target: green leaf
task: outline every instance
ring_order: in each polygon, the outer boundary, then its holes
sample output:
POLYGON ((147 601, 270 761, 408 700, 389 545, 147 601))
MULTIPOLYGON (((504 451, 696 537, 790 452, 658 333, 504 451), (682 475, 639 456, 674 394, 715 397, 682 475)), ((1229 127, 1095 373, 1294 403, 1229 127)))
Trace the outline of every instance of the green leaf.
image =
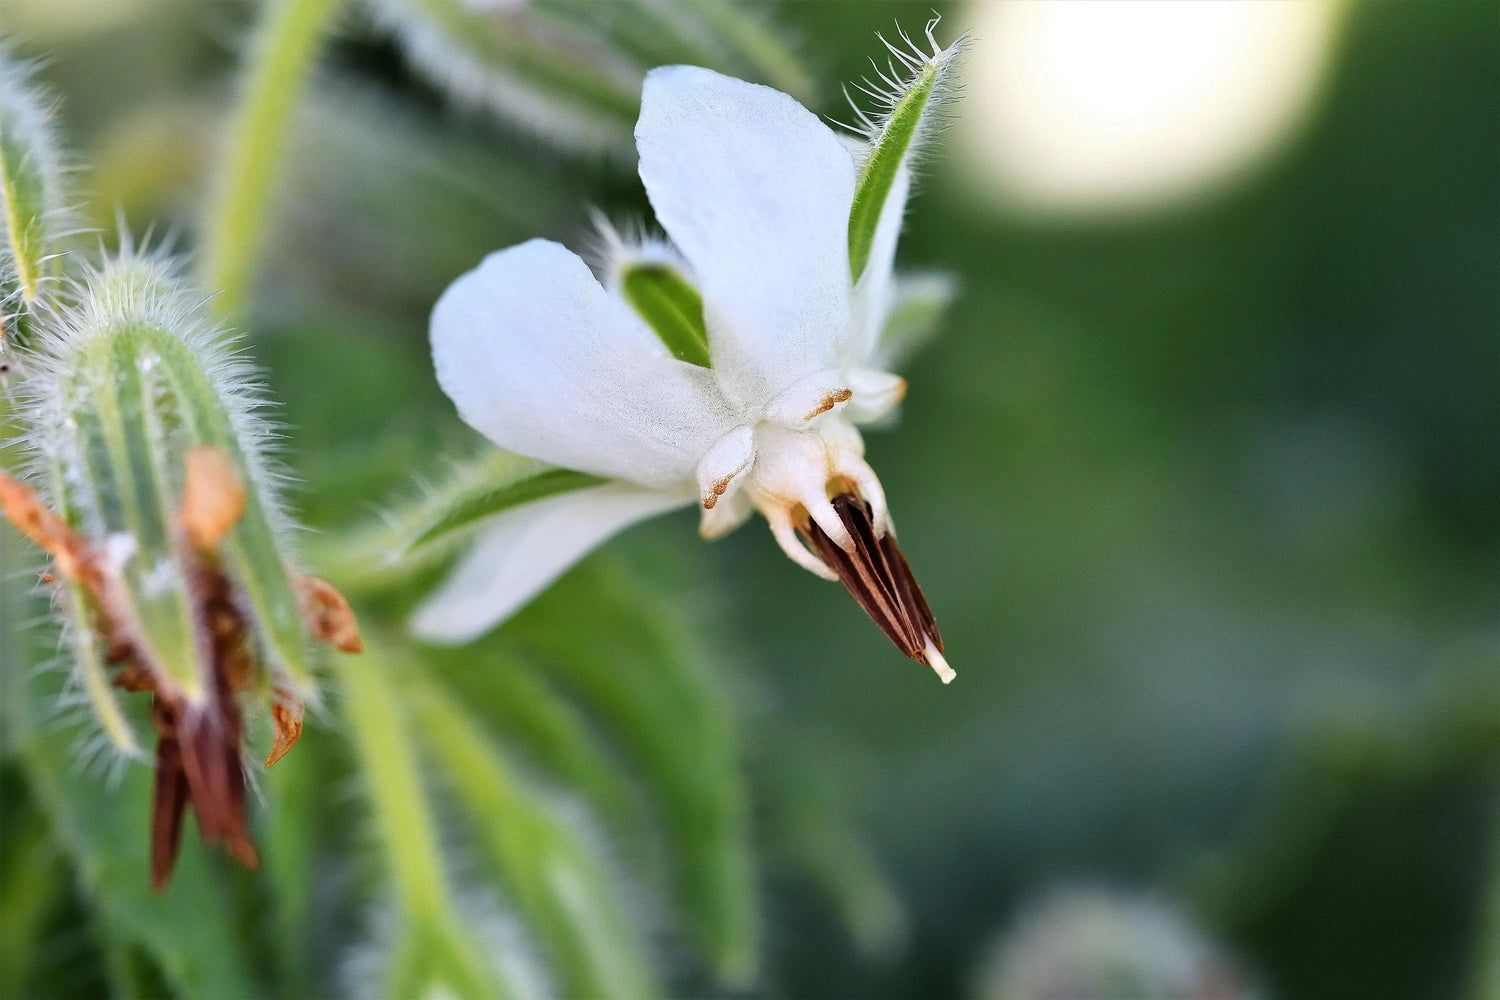
POLYGON ((649 68, 683 62, 770 84, 805 99, 812 96, 811 80, 797 57, 774 32, 754 16, 723 0, 537 0, 509 8, 494 4, 487 9, 458 0, 372 0, 377 18, 392 29, 416 66, 457 98, 565 147, 632 155, 632 129, 638 114, 641 84, 649 68))
POLYGON ((375 991, 390 996, 426 996, 443 986, 466 998, 514 995, 515 991, 502 982, 497 966, 487 961, 454 905, 451 887, 443 866, 436 825, 415 752, 413 724, 392 673, 413 668, 383 636, 367 635, 365 656, 337 658, 343 718, 360 765, 378 837, 401 914, 399 936, 387 974, 387 989, 375 991))
POLYGON ((565 818, 565 814, 520 783, 491 741, 460 704, 429 684, 412 681, 407 686, 425 743, 431 747, 468 816, 475 841, 509 889, 514 903, 541 943, 565 996, 647 998, 660 993, 649 971, 645 944, 595 843, 565 818))
POLYGON ((602 722, 644 780, 665 830, 676 870, 676 891, 690 935, 720 979, 739 986, 753 981, 758 964, 759 928, 748 812, 748 793, 731 701, 710 666, 716 659, 683 634, 681 600, 672 600, 595 558, 561 580, 508 624, 509 635, 543 658, 545 663, 602 722), (580 609, 588 609, 588 628, 579 628, 580 609))
POLYGON ((867 130, 868 149, 858 176, 849 220, 848 243, 852 279, 858 281, 864 272, 887 200, 901 168, 909 165, 913 154, 937 118, 944 101, 946 75, 959 47, 938 48, 930 33, 935 23, 929 24, 927 37, 934 47, 930 54, 912 45, 910 51, 887 44, 895 59, 899 60, 907 75, 903 82, 894 82, 899 72, 893 62, 890 78, 882 76, 888 89, 870 92, 886 109, 874 119, 857 110, 867 130))
POLYGON ((642 838, 649 830, 650 819, 645 813, 641 794, 602 735, 580 709, 558 691, 556 685, 543 677, 533 661, 506 648, 501 635, 459 649, 434 647, 424 650, 424 661, 442 671, 446 688, 483 718, 528 766, 582 796, 605 823, 628 854, 643 856, 642 838))
POLYGON ((653 262, 630 262, 621 267, 618 276, 620 291, 635 310, 652 328, 676 359, 704 367, 711 367, 711 363, 701 295, 677 269, 666 264, 653 262))

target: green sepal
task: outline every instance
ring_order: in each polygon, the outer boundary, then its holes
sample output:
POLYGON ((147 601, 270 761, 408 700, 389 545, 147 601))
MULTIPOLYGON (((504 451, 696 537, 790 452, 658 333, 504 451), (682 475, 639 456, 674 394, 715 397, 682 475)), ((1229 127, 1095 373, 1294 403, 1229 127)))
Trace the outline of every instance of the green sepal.
POLYGON ((663 262, 628 262, 619 269, 617 280, 620 291, 636 312, 648 324, 676 358, 703 367, 712 367, 701 295, 677 269, 663 262))
POLYGON ((916 55, 888 46, 910 71, 909 77, 890 92, 877 95, 889 110, 876 121, 860 116, 869 128, 869 147, 859 172, 849 218, 848 245, 852 280, 857 282, 864 272, 888 197, 903 165, 908 165, 912 154, 936 118, 941 107, 946 74, 958 49, 957 45, 938 50, 935 45, 931 54, 914 49, 916 55))
POLYGON ((482 463, 496 473, 491 476, 475 478, 427 508, 422 524, 407 544, 407 552, 442 543, 466 532, 484 520, 514 507, 555 495, 603 483, 603 477, 549 466, 502 452, 486 456, 482 463))
POLYGON ((925 344, 936 331, 956 295, 956 284, 951 276, 937 272, 911 275, 898 275, 895 280, 890 307, 876 345, 875 361, 878 366, 888 370, 896 370, 925 344))

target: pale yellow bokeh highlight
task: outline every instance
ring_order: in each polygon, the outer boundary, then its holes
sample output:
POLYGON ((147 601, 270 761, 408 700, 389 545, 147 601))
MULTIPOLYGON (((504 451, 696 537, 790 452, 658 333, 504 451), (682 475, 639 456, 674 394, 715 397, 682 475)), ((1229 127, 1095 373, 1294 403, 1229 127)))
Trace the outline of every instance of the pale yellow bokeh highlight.
POLYGON ((1259 163, 1305 120, 1325 75, 1344 4, 1329 0, 979 0, 966 11, 975 38, 964 71, 966 90, 960 113, 960 147, 967 172, 1017 207, 1039 211, 1085 211, 1158 205, 1201 194, 1259 163))

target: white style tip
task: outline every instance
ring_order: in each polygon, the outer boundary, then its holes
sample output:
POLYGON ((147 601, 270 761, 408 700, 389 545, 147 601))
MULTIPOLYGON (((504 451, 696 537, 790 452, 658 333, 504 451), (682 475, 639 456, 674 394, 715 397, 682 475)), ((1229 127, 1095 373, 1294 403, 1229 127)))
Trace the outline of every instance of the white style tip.
POLYGON ((925 644, 924 653, 927 661, 944 685, 951 683, 956 676, 956 672, 952 669, 942 654, 936 647, 932 639, 928 637, 925 644))

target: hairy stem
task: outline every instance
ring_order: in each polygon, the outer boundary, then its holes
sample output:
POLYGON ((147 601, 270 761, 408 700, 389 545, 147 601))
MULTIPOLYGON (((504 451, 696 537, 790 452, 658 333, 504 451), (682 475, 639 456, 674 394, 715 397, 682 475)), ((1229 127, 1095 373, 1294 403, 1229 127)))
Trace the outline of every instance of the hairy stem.
POLYGON ((209 206, 203 257, 204 287, 219 293, 213 301, 221 317, 234 317, 242 312, 253 283, 278 166, 302 92, 326 30, 341 5, 341 0, 271 0, 252 50, 244 96, 229 137, 216 196, 209 206))

